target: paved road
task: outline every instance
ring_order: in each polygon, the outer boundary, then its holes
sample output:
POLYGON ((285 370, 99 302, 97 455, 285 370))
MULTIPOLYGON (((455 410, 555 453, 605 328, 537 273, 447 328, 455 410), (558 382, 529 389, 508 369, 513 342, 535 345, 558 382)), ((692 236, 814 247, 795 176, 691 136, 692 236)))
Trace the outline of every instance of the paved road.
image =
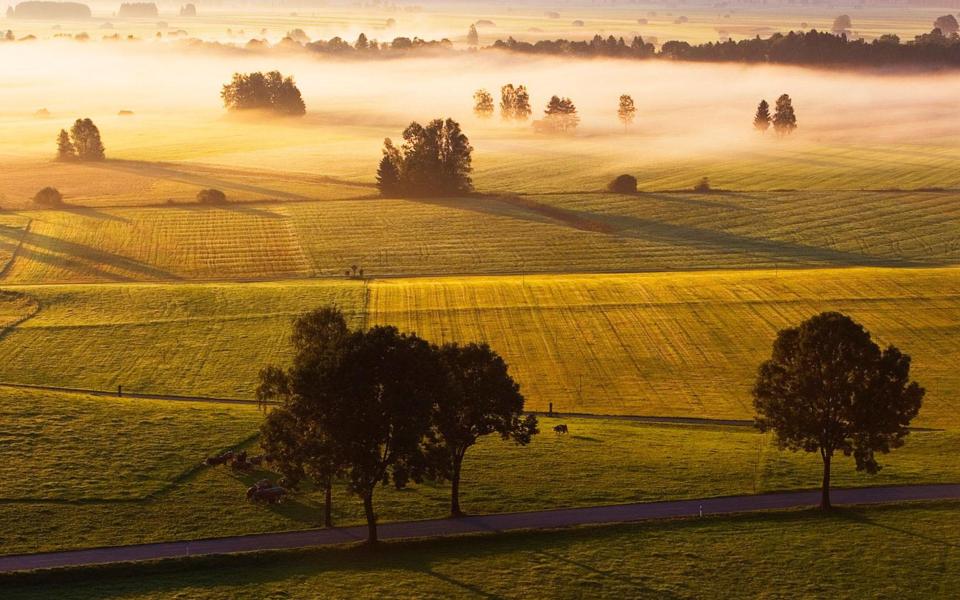
MULTIPOLYGON (((550 529, 593 524, 618 523, 692 516, 735 513, 804 507, 819 504, 819 490, 703 499, 672 501, 472 516, 462 518, 386 523, 379 526, 380 539, 436 538, 471 533, 491 533, 531 529, 550 529)), ((262 534, 186 541, 97 548, 83 550, 6 556, 0 557, 0 573, 15 571, 218 554, 336 545, 365 539, 366 526, 262 534)), ((832 490, 832 499, 835 504, 868 504, 923 500, 960 499, 960 484, 843 489, 832 490)))

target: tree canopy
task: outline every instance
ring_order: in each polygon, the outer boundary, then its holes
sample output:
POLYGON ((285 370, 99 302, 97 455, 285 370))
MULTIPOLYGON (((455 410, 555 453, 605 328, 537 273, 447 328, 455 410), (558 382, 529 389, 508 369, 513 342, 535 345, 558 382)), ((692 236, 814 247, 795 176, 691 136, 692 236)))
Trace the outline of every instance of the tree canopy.
POLYGON ((501 99, 500 106, 502 119, 509 120, 526 121, 532 113, 529 96, 525 85, 514 86, 513 84, 507 84, 501 87, 501 99))
POLYGON ((451 119, 436 119, 424 126, 414 121, 403 132, 403 145, 398 149, 388 137, 384 142, 383 154, 377 172, 377 186, 383 196, 403 195, 427 197, 458 195, 472 191, 472 146, 457 122, 451 119))
POLYGON ((772 119, 769 110, 769 105, 766 100, 761 100, 757 108, 753 122, 753 125, 755 129, 761 132, 765 132, 770 128, 772 119))
MULTIPOLYGON (((96 161, 105 159, 105 150, 101 139, 99 130, 90 118, 85 118, 76 120, 70 131, 70 139, 78 159, 82 161, 96 161)), ((61 149, 67 152, 67 146, 61 145, 62 137, 58 139, 58 154, 61 149)))
POLYGON ((544 112, 545 114, 544 119, 538 123, 538 130, 542 131, 560 133, 568 133, 573 131, 578 125, 580 120, 575 106, 571 99, 552 96, 544 112))
POLYGON ((775 112, 772 121, 774 129, 778 135, 783 136, 792 133, 797 127, 797 121, 791 99, 788 94, 782 94, 777 100, 775 106, 775 112))
POLYGON ((494 100, 492 95, 485 89, 479 89, 474 94, 474 112, 476 116, 483 118, 488 118, 492 116, 494 112, 494 100))
POLYGON ((305 114, 305 106, 300 93, 292 77, 284 77, 279 71, 271 71, 267 73, 257 72, 245 74, 235 73, 230 83, 223 86, 221 94, 225 107, 230 110, 238 111, 255 109, 271 111, 281 115, 292 116, 301 116, 305 114))
POLYGON ((819 452, 823 461, 822 508, 830 508, 830 478, 831 460, 835 453, 854 457, 857 470, 876 473, 880 467, 876 459, 876 453, 886 453, 902 445, 912 419, 918 414, 924 394, 924 389, 910 379, 910 358, 891 345, 882 351, 863 327, 847 316, 836 312, 825 312, 808 319, 798 326, 780 331, 773 345, 772 357, 760 366, 753 392, 757 427, 762 431, 773 430, 780 448, 798 451, 819 452))
POLYGON ((635 119, 636 109, 634 102, 631 96, 625 94, 620 96, 617 114, 619 119, 625 128, 629 127, 635 119))

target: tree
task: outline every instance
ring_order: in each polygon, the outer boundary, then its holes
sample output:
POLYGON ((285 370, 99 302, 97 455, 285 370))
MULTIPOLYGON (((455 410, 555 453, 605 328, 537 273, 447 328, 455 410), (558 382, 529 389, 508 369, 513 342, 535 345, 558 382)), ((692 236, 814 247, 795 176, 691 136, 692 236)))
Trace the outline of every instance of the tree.
POLYGON ((960 25, 955 17, 951 13, 937 18, 934 23, 934 28, 939 29, 944 36, 950 36, 957 33, 960 29, 960 25))
POLYGON ((49 207, 57 207, 63 205, 63 198, 61 193, 56 188, 50 187, 45 187, 38 191, 33 198, 34 202, 39 205, 49 207))
POLYGON ((839 15, 834 21, 831 29, 833 33, 838 34, 838 35, 843 33, 852 28, 852 23, 851 19, 849 15, 839 15))
POLYGON ((196 196, 197 201, 202 204, 224 204, 228 201, 225 193, 220 190, 210 188, 212 189, 204 189, 198 192, 196 196))
POLYGON ((66 130, 61 129, 58 135, 57 144, 57 161, 69 161, 78 159, 76 149, 70 139, 70 137, 66 130))
POLYGON ((435 119, 425 127, 413 121, 403 132, 404 143, 398 151, 389 140, 385 140, 383 154, 378 171, 378 186, 383 196, 399 193, 415 196, 443 196, 467 193, 473 190, 470 174, 472 170, 472 147, 466 135, 462 133, 459 124, 451 119, 435 119), (394 179, 394 173, 400 174, 394 179))
POLYGON ((474 111, 475 115, 481 118, 488 118, 492 116, 494 112, 494 103, 492 95, 486 89, 479 89, 474 94, 474 111))
POLYGON ((545 118, 543 119, 542 126, 544 130, 563 133, 570 132, 577 127, 579 123, 579 119, 576 108, 572 101, 568 98, 561 98, 555 95, 551 97, 545 110, 545 118))
POLYGON ((832 457, 838 452, 855 458, 857 470, 875 474, 880 468, 876 460, 876 452, 885 453, 902 445, 910 422, 918 414, 924 394, 923 388, 909 380, 910 358, 892 345, 882 352, 864 328, 847 316, 836 312, 825 312, 808 319, 796 327, 780 330, 773 345, 772 357, 760 366, 753 392, 757 427, 762 431, 773 430, 780 448, 794 451, 819 452, 823 463, 821 509, 830 509, 830 478, 832 457))
POLYGON ((322 487, 325 493, 324 525, 332 527, 332 487, 334 478, 340 474, 341 466, 335 439, 326 429, 322 416, 323 405, 318 394, 322 390, 324 374, 338 362, 343 343, 349 332, 342 312, 334 307, 326 307, 302 315, 295 320, 290 340, 295 351, 292 367, 286 372, 275 366, 267 366, 260 372, 256 398, 264 408, 268 402, 279 403, 277 407, 269 411, 261 429, 261 445, 272 458, 272 462, 291 483, 295 484, 309 477, 322 487), (295 389, 311 391, 307 395, 293 393, 295 389))
POLYGON ((451 480, 451 516, 463 515, 459 501, 460 477, 465 453, 481 437, 496 433, 505 439, 525 446, 538 431, 536 416, 523 414, 524 400, 518 385, 509 374, 506 362, 486 344, 469 344, 461 346, 452 342, 439 349, 444 366, 452 378, 451 392, 439 397, 432 416, 435 434, 428 451, 430 475, 438 479, 451 480))
POLYGON ((467 36, 467 44, 472 47, 475 47, 479 45, 479 38, 477 30, 475 24, 471 24, 467 36))
POLYGON ((532 112, 530 105, 529 95, 524 85, 520 85, 514 88, 513 84, 506 84, 501 89, 501 100, 500 104, 501 112, 501 117, 505 120, 526 120, 532 112))
POLYGON ((791 99, 788 94, 783 94, 777 100, 775 106, 775 113, 772 120, 774 129, 778 135, 783 136, 792 133, 797 127, 797 122, 791 99))
POLYGON ((279 71, 272 71, 267 73, 255 72, 247 74, 234 73, 231 83, 223 85, 221 96, 227 110, 238 111, 255 109, 269 110, 282 115, 293 116, 301 116, 305 114, 305 106, 301 94, 292 77, 284 77, 279 71))
POLYGON ((623 124, 626 129, 632 124, 635 118, 636 108, 633 100, 630 95, 621 95, 619 101, 619 105, 617 114, 619 119, 623 124))
POLYGON ((608 190, 615 193, 629 194, 633 194, 637 192, 637 181, 636 177, 626 174, 618 176, 608 184, 608 190))
POLYGON ((361 32, 358 37, 357 41, 355 42, 354 47, 357 50, 364 51, 370 49, 370 44, 366 35, 361 32))
POLYGON ((753 123, 755 129, 761 132, 766 132, 769 128, 771 124, 771 117, 769 111, 769 105, 765 100, 761 100, 758 106, 753 123))
POLYGON ((317 391, 293 389, 296 394, 314 393, 322 398, 323 408, 319 413, 323 430, 329 434, 349 490, 362 499, 368 527, 368 544, 377 542, 377 520, 373 504, 375 488, 391 482, 400 489, 410 481, 421 481, 426 469, 425 450, 430 430, 432 409, 448 392, 448 383, 437 354, 426 341, 412 334, 401 333, 394 327, 376 326, 365 332, 353 332, 344 339, 341 359, 323 370, 317 391))
POLYGON ((392 196, 398 194, 401 190, 401 185, 400 181, 402 165, 402 158, 398 150, 393 144, 389 137, 384 140, 383 155, 378 168, 377 175, 377 186, 381 194, 386 197, 392 196))
POLYGON ((86 161, 104 160, 105 156, 105 151, 101 139, 99 130, 89 117, 84 119, 77 119, 71 129, 70 134, 71 139, 79 160, 86 161))

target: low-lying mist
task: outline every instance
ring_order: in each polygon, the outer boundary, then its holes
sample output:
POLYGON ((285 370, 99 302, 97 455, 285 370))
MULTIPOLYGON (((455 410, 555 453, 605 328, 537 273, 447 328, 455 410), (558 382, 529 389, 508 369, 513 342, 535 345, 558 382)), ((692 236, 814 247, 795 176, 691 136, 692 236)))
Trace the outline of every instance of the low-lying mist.
MULTIPOLYGON (((760 136, 750 128, 754 111, 761 98, 773 105, 780 93, 791 94, 800 127, 790 140, 851 145, 881 143, 953 142, 960 129, 955 112, 960 80, 953 74, 870 74, 773 66, 673 63, 664 61, 586 60, 520 56, 491 52, 424 58, 339 61, 299 54, 216 53, 145 44, 82 44, 65 42, 0 45, 0 120, 6 133, 0 137, 0 154, 19 157, 52 153, 54 133, 80 115, 105 122, 107 148, 122 150, 128 159, 133 148, 150 148, 153 160, 179 160, 176 150, 164 159, 164 144, 179 131, 194 145, 205 145, 205 127, 213 138, 228 130, 241 137, 251 120, 228 118, 220 99, 220 89, 234 71, 277 70, 296 79, 308 108, 306 118, 276 123, 276 134, 295 136, 291 154, 315 140, 314 151, 370 152, 384 136, 397 138, 406 123, 445 115, 459 120, 479 152, 520 144, 532 151, 552 151, 567 144, 606 145, 606 152, 637 152, 663 159, 721 152, 733 158, 738 150, 756 151, 759 144, 771 144, 772 133, 760 136), (508 82, 527 85, 536 119, 552 94, 573 98, 582 121, 573 139, 534 136, 530 124, 502 123, 498 116, 485 121, 472 116, 472 93, 484 87, 499 100, 499 87, 508 82), (615 116, 620 94, 632 94, 638 110, 635 124, 626 132, 615 116), (44 107, 51 117, 39 120, 33 113, 44 107), (120 110, 134 111, 133 117, 116 117, 120 110)), ((256 135, 264 136, 261 120, 256 135)))

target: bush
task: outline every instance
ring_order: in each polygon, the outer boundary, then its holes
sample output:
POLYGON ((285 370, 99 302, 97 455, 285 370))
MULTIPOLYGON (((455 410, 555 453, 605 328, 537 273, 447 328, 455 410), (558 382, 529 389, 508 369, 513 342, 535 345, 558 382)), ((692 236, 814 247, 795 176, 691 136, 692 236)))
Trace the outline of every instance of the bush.
POLYGON ((61 193, 56 188, 50 187, 45 187, 36 193, 33 198, 35 203, 42 206, 52 207, 63 206, 63 198, 61 193))
POLYGON ((707 177, 703 177, 699 183, 693 187, 694 192, 701 193, 708 193, 712 190, 711 186, 707 177))
POLYGON ((608 184, 608 190, 612 192, 626 194, 632 194, 637 192, 637 181, 636 177, 626 174, 618 176, 608 184))
POLYGON ((222 191, 215 189, 204 189, 197 193, 197 201, 202 204, 225 204, 227 201, 226 195, 222 191))

